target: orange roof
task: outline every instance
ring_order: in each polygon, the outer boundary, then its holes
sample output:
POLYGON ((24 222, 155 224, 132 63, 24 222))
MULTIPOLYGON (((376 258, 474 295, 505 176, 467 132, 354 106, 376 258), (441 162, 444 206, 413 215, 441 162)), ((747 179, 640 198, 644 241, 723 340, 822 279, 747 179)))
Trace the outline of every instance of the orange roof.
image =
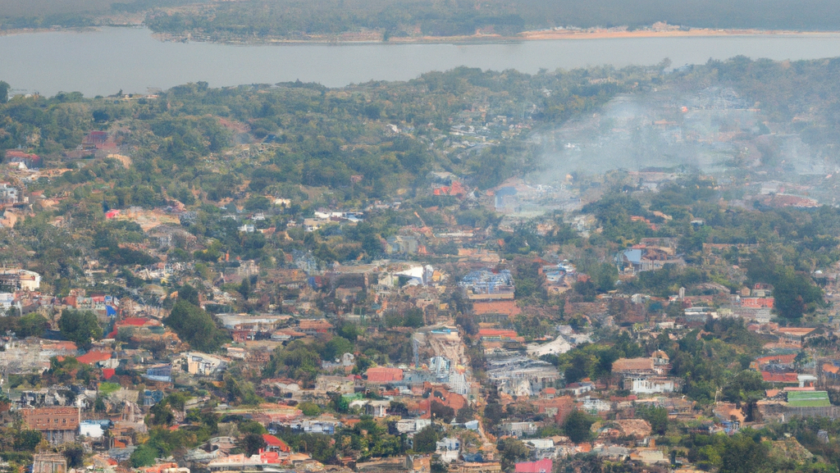
POLYGON ((521 313, 521 309, 516 305, 515 301, 499 301, 495 302, 473 302, 473 310, 476 315, 493 314, 502 314, 510 316, 508 317, 513 317, 521 313))
POLYGON ((786 327, 782 328, 779 328, 777 331, 784 334, 796 335, 803 336, 808 334, 817 329, 813 328, 790 327, 786 327))
POLYGON ((51 341, 53 342, 46 343, 42 346, 44 350, 52 349, 53 350, 60 350, 75 351, 78 349, 76 343, 69 341, 51 341))
POLYGON ((367 375, 367 380, 371 382, 386 382, 399 381, 403 379, 403 370, 398 368, 378 367, 372 367, 367 370, 365 374, 367 375))
POLYGON ((291 450, 287 443, 273 435, 267 434, 262 434, 263 439, 269 447, 277 447, 281 451, 286 452, 290 452, 291 450))
POLYGON ((779 363, 788 364, 793 363, 797 355, 795 354, 789 354, 785 355, 776 355, 761 357, 756 359, 756 362, 761 365, 772 363, 779 363))
POLYGON ((84 355, 77 357, 77 362, 84 364, 91 364, 106 361, 111 359, 111 353, 105 352, 95 351, 91 351, 84 355))
POLYGON ((480 329, 478 333, 479 337, 498 337, 511 338, 515 338, 519 335, 515 331, 511 330, 497 329, 480 329))
POLYGON ((323 319, 312 320, 310 319, 303 319, 299 321, 299 328, 303 330, 310 329, 315 329, 313 330, 322 329, 329 329, 333 327, 327 320, 323 319))
POLYGON ((798 383, 797 373, 773 373, 765 371, 761 372, 764 382, 777 383, 798 383))
POLYGON ((633 358, 629 359, 623 358, 615 361, 612 366, 612 371, 615 372, 629 371, 652 370, 654 369, 653 359, 649 358, 633 358))
POLYGON ((828 372, 833 374, 837 374, 840 373, 840 367, 836 366, 830 363, 827 363, 823 364, 822 369, 824 372, 828 372))
POLYGON ((122 320, 115 323, 116 326, 134 326, 141 327, 147 325, 159 325, 159 322, 146 318, 135 317, 131 317, 122 320))

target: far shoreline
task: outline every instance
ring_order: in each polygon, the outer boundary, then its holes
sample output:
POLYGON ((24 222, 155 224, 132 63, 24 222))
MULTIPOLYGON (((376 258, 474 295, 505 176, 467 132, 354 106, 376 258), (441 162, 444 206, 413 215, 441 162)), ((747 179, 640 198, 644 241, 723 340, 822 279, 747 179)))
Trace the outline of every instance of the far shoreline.
POLYGON ((0 37, 28 34, 73 32, 78 33, 86 33, 98 31, 108 28, 134 28, 147 30, 153 38, 163 42, 205 43, 242 46, 261 45, 300 45, 313 44, 354 45, 375 44, 379 45, 434 44, 494 44, 530 41, 585 40, 621 39, 666 38, 727 37, 797 37, 836 36, 840 35, 840 30, 828 31, 764 30, 760 29, 723 29, 701 28, 657 30, 649 29, 628 30, 624 27, 616 28, 603 28, 540 30, 526 31, 510 37, 496 34, 478 34, 466 36, 438 36, 392 37, 385 40, 380 32, 347 33, 337 36, 312 36, 301 39, 268 37, 241 39, 233 38, 225 40, 212 39, 207 35, 156 33, 143 24, 116 24, 83 27, 71 27, 31 28, 0 30, 0 37))

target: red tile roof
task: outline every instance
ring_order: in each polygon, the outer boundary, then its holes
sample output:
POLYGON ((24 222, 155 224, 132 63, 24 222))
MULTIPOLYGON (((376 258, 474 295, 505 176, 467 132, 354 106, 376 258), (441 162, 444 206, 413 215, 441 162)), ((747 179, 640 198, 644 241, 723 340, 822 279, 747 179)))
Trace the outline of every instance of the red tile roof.
POLYGON ((797 373, 773 373, 765 371, 761 372, 764 382, 777 383, 798 383, 797 373))
POLYGON ((388 382, 399 381, 403 379, 403 370, 398 368, 374 367, 366 370, 367 380, 371 382, 377 382, 384 383, 388 382))
POLYGON ((105 352, 95 351, 91 351, 84 355, 77 357, 77 362, 84 364, 94 364, 94 363, 106 361, 111 359, 111 353, 105 352))
POLYGON ((103 377, 107 380, 111 379, 115 374, 115 369, 111 368, 106 368, 102 370, 103 372, 103 377))
POLYGON ((278 448, 281 452, 290 452, 291 450, 287 443, 280 439, 272 435, 268 434, 262 434, 263 439, 269 447, 274 447, 278 448))

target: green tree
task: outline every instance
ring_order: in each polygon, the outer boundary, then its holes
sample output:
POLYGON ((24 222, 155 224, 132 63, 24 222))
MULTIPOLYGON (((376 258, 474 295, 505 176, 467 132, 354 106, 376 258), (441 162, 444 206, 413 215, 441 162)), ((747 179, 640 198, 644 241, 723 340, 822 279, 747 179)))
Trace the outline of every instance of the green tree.
POLYGON ((668 414, 667 409, 660 407, 637 406, 636 410, 636 414, 641 418, 648 421, 651 425, 652 431, 657 434, 662 435, 666 433, 668 425, 668 414))
POLYGON ((583 442, 589 440, 591 437, 591 433, 590 429, 594 421, 589 415, 582 411, 578 410, 574 410, 568 416, 563 425, 564 434, 569 437, 572 442, 577 443, 583 442))
POLYGON ((723 388, 722 393, 724 400, 732 402, 747 402, 756 401, 763 398, 767 387, 760 372, 748 369, 740 372, 723 388))
POLYGON ((304 415, 312 417, 320 415, 321 411, 320 407, 316 404, 311 402, 304 402, 297 405, 297 407, 301 410, 304 415))
POLYGON ((602 263, 590 272, 590 276, 594 285, 599 292, 607 292, 613 290, 618 279, 618 271, 614 265, 607 263, 602 263))
POLYGON ((67 466, 73 468, 78 468, 84 466, 84 448, 80 445, 75 443, 66 447, 65 448, 63 454, 67 460, 67 466))
POLYGON ((495 426, 501 421, 504 416, 504 412, 502 407, 499 403, 495 402, 488 402, 484 409, 484 415, 485 423, 489 427, 495 426))
POLYGON ((264 434, 268 432, 263 425, 258 422, 254 421, 247 421, 241 422, 238 426, 238 430, 243 433, 264 434))
POLYGON ((244 299, 246 300, 250 297, 251 293, 251 287, 249 278, 244 278, 241 283, 238 290, 244 299))
POLYGON ((324 360, 333 360, 341 356, 346 353, 352 353, 354 346, 350 341, 340 336, 336 336, 324 345, 324 349, 320 352, 324 360))
POLYGON ((199 296, 199 292, 189 284, 186 284, 178 290, 178 299, 188 302, 196 306, 200 306, 199 296))
POLYGON ((723 450, 720 454, 721 460, 721 467, 719 471, 722 473, 751 473, 763 470, 768 461, 769 450, 767 446, 749 436, 744 433, 740 434, 728 439, 724 444, 723 450))
POLYGON ((262 435, 260 434, 249 433, 240 440, 238 447, 249 456, 259 453, 260 450, 265 449, 266 443, 262 435))
POLYGON ((106 413, 107 411, 107 407, 104 401, 101 397, 97 396, 94 403, 94 411, 98 413, 106 413))
POLYGON ((88 311, 84 311, 64 310, 59 321, 59 329, 62 335, 67 339, 75 343, 80 348, 87 349, 92 345, 91 340, 93 339, 98 340, 102 338, 103 330, 99 324, 96 315, 88 311))
POLYGON ((14 434, 14 449, 17 451, 34 451, 34 450, 42 440, 42 436, 39 431, 31 430, 23 430, 14 434))
POLYGON ((147 444, 142 444, 130 456, 129 460, 133 468, 139 468, 154 465, 159 452, 153 447, 147 444))
POLYGON ((515 463, 518 461, 527 459, 530 455, 530 451, 522 441, 514 438, 503 438, 498 441, 497 446, 502 465, 502 469, 505 471, 509 471, 513 468, 515 463))
POLYGON ((436 451, 436 442, 439 441, 439 435, 435 425, 430 425, 417 432, 413 438, 413 450, 418 453, 431 453, 436 451))
POLYGON ((320 371, 321 358, 315 347, 300 341, 294 341, 285 347, 279 347, 274 351, 268 364, 263 371, 263 376, 270 377, 279 375, 288 377, 293 379, 311 382, 320 371))
POLYGON ((30 337, 28 336, 40 337, 49 326, 49 323, 47 319, 38 313, 31 313, 21 317, 18 321, 18 327, 17 334, 21 337, 30 337))
POLYGON ((172 329, 183 340, 189 343, 192 348, 205 352, 213 352, 219 349, 228 339, 227 332, 218 327, 214 318, 202 309, 184 300, 179 300, 173 308, 168 317, 164 319, 164 323, 172 329))
POLYGON ((0 104, 4 104, 8 102, 9 96, 10 85, 6 82, 4 81, 0 81, 0 104))
POLYGON ((456 420, 459 423, 465 423, 474 419, 475 418, 475 414, 471 406, 467 404, 462 408, 457 411, 456 420))
POLYGON ((437 401, 438 400, 432 400, 430 408, 432 418, 441 420, 445 423, 450 423, 455 416, 455 413, 454 409, 444 404, 437 401))

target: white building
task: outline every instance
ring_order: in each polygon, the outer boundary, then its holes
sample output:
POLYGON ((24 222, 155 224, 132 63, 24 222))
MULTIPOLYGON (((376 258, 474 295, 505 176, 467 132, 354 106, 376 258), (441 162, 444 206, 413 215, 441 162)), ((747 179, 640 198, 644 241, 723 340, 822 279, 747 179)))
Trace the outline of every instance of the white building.
POLYGON ((625 388, 636 394, 645 394, 672 393, 678 391, 680 387, 679 380, 671 378, 655 377, 644 378, 640 377, 638 378, 627 378, 624 380, 625 388))
POLYGON ((41 280, 41 275, 35 272, 21 269, 0 269, 0 282, 20 289, 26 291, 35 291, 39 288, 41 280))
POLYGON ((441 460, 447 463, 450 463, 457 460, 459 456, 461 447, 460 440, 456 438, 448 438, 448 437, 436 442, 436 453, 440 456, 441 460))
POLYGON ((81 436, 86 437, 98 439, 104 437, 104 430, 101 422, 95 421, 82 421, 79 426, 81 436))
POLYGON ((192 375, 208 376, 226 368, 228 360, 203 353, 195 352, 186 352, 181 355, 181 366, 183 370, 192 375))

